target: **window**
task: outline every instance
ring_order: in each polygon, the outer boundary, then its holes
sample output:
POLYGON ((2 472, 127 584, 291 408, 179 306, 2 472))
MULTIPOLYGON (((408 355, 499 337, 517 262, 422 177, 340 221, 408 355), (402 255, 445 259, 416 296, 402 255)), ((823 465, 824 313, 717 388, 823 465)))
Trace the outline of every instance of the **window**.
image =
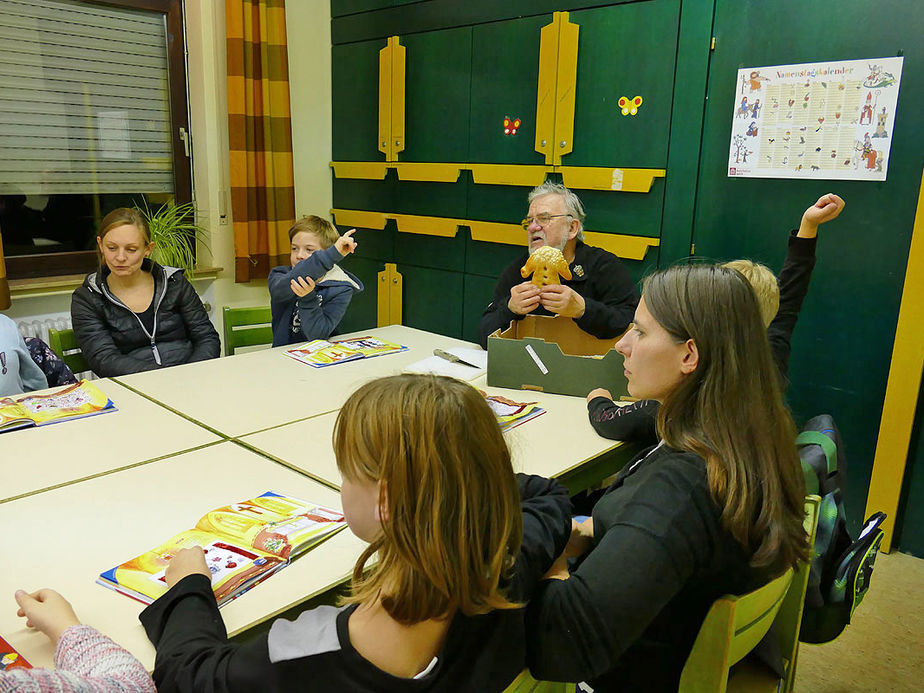
POLYGON ((95 266, 95 236, 101 218, 115 207, 191 201, 184 41, 180 0, 115 0, 106 3, 75 0, 1 0, 0 5, 0 179, 0 225, 9 278, 84 273, 95 266))

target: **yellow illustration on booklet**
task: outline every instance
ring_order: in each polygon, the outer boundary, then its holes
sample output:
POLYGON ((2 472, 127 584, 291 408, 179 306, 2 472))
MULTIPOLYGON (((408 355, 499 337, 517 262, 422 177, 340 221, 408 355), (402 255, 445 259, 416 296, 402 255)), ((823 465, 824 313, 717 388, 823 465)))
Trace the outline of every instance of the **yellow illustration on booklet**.
POLYGON ((353 338, 333 341, 321 340, 314 340, 298 347, 286 350, 285 354, 290 357, 314 367, 324 367, 347 361, 406 351, 408 347, 369 336, 353 338))
POLYGON ((28 394, 12 397, 0 398, 0 432, 31 426, 39 426, 108 412, 116 409, 111 399, 89 381, 84 380, 78 383, 69 385, 47 394, 28 394))
POLYGON ((198 545, 202 547, 212 578, 212 587, 220 607, 287 565, 293 558, 346 526, 345 518, 339 511, 273 492, 266 492, 258 497, 212 510, 200 519, 194 529, 181 532, 163 544, 100 575, 97 583, 143 602, 148 605, 168 590, 164 575, 168 562, 182 549, 198 545))

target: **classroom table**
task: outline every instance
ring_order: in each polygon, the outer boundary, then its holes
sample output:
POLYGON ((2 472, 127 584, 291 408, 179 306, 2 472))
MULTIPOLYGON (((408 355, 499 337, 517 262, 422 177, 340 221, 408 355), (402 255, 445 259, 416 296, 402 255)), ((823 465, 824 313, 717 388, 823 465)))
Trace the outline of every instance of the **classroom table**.
POLYGON ((143 463, 219 441, 218 436, 108 379, 91 381, 112 400, 118 410, 79 419, 0 433, 0 462, 4 469, 0 503, 25 495, 143 463))
POLYGON ((282 347, 118 377, 118 382, 169 408, 227 437, 237 437, 338 410, 351 392, 369 379, 402 372, 404 367, 433 353, 434 347, 475 346, 467 342, 398 325, 393 325, 337 337, 371 335, 410 347, 407 351, 347 362, 321 368, 314 368, 286 356, 282 347))
MULTIPOLYGON (((189 529, 209 510, 271 490, 340 509, 339 494, 299 473, 257 455, 229 440, 212 446, 1 504, 0 525, 6 529, 8 564, 0 574, 0 595, 7 607, 0 609, 0 633, 34 666, 53 666, 53 648, 45 635, 25 627, 25 620, 17 617, 13 595, 17 588, 33 591, 43 587, 55 588, 71 601, 79 618, 108 635, 139 658, 149 670, 153 668, 154 652, 137 618, 145 605, 95 583, 98 574, 155 547, 182 530, 189 529)), ((294 560, 291 564, 220 610, 230 636, 246 630, 346 580, 364 546, 347 528, 294 560)))
MULTIPOLYGON (((546 410, 544 414, 505 432, 515 470, 548 477, 559 477, 573 490, 581 490, 591 483, 617 471, 638 448, 600 437, 589 424, 585 398, 529 391, 514 390, 487 386, 484 376, 472 383, 491 395, 500 395, 518 402, 537 402, 546 410)), ((243 436, 238 441, 288 466, 300 470, 325 484, 338 488, 341 482, 331 443, 333 427, 338 412, 331 412, 269 430, 243 436)))

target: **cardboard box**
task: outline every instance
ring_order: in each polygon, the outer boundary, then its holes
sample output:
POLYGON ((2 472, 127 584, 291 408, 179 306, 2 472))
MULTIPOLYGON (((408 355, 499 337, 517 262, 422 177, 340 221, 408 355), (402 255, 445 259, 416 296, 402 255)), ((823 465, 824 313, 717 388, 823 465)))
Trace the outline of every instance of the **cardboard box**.
POLYGON ((532 390, 585 397, 593 388, 602 387, 608 389, 616 400, 628 394, 622 355, 612 349, 619 338, 604 340, 596 338, 580 329, 570 317, 526 315, 522 320, 513 321, 507 329, 497 331, 488 337, 488 356, 487 385, 499 387, 532 390), (528 348, 532 349, 535 359, 528 348))

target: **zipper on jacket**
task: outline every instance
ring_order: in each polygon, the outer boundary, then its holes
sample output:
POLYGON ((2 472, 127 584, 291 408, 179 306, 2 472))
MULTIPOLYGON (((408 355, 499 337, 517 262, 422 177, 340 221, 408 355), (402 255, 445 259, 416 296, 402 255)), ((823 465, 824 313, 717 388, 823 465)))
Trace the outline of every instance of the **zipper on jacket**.
POLYGON ((155 341, 157 326, 157 314, 168 287, 169 276, 167 276, 165 271, 162 271, 163 285, 159 298, 155 296, 156 302, 154 309, 153 331, 149 333, 139 315, 126 306, 123 302, 109 292, 109 288, 102 277, 99 278, 99 286, 102 294, 111 302, 116 305, 124 308, 128 311, 136 318, 143 333, 149 338, 155 363, 159 366, 163 364, 155 341))

